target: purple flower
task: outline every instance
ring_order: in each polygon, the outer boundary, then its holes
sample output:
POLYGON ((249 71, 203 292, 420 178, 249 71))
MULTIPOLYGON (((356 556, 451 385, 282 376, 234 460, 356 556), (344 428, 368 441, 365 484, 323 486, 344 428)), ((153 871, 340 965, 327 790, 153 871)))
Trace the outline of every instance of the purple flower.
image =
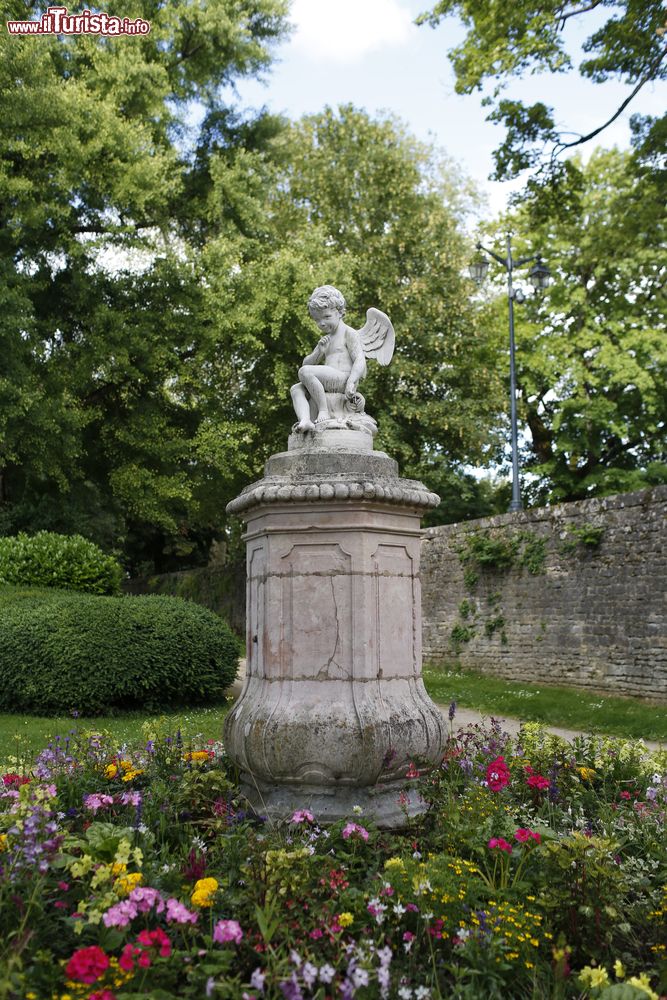
POLYGON ((450 723, 454 719, 457 707, 457 703, 453 699, 449 707, 448 716, 450 723))
POLYGON ((258 967, 253 972, 250 979, 250 985, 255 989, 263 993, 266 974, 258 967))

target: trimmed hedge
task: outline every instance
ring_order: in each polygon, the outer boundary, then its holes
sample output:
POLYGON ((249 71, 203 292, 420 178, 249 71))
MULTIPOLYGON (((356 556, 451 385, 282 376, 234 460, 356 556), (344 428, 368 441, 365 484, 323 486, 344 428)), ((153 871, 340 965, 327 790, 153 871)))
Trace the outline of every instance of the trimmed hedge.
POLYGON ((24 586, 50 587, 99 594, 119 594, 122 575, 121 566, 115 558, 106 554, 95 544, 79 535, 70 536, 44 531, 31 536, 21 532, 16 536, 0 536, 0 583, 24 586))
POLYGON ((240 644, 225 622, 209 610, 181 599, 161 596, 103 597, 68 592, 0 587, 0 711, 40 714, 72 713, 91 715, 117 710, 154 710, 225 702, 225 692, 236 676, 240 644))

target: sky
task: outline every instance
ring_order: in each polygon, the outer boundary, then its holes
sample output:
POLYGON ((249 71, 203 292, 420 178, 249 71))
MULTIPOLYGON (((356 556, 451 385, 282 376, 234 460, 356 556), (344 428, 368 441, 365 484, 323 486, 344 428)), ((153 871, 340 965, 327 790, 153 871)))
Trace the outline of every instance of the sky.
MULTIPOLYGON (((510 192, 522 188, 523 180, 501 184, 487 180, 493 169, 492 151, 503 139, 504 128, 485 121, 488 110, 481 107, 481 94, 457 95, 454 90, 454 76, 445 53, 463 38, 464 30, 458 19, 448 19, 435 28, 414 26, 416 16, 429 7, 429 0, 291 0, 291 18, 294 28, 291 40, 276 47, 274 63, 263 84, 256 80, 242 81, 236 86, 243 106, 264 107, 292 118, 349 102, 372 113, 389 111, 399 116, 417 138, 432 141, 455 159, 487 194, 490 215, 503 210, 510 192)), ((572 130, 585 133, 598 126, 613 113, 631 89, 611 81, 598 86, 583 80, 577 73, 542 75, 512 84, 506 94, 529 101, 541 100, 557 109, 557 119, 572 130)), ((628 147, 630 134, 627 120, 633 111, 662 115, 667 97, 666 86, 648 85, 619 120, 602 135, 601 144, 628 147)), ((575 46, 595 28, 596 11, 586 19, 583 32, 572 18, 566 44, 575 46)), ((601 16, 605 20, 610 14, 605 7, 601 16)), ((593 144, 582 149, 589 156, 593 144)))

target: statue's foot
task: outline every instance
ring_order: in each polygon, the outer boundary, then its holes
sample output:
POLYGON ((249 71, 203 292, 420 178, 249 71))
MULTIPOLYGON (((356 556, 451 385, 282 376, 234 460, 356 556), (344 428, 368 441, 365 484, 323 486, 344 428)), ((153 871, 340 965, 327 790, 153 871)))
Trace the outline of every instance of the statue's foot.
POLYGON ((329 413, 326 411, 320 411, 317 416, 315 424, 321 424, 329 420, 329 413))
POLYGON ((298 422, 295 429, 297 432, 304 433, 315 430, 315 426, 311 420, 306 418, 298 422))

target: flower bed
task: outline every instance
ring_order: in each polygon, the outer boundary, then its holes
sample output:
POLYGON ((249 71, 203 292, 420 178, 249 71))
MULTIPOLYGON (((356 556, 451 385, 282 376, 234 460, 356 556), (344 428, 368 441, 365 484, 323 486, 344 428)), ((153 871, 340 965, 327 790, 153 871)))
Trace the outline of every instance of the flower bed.
POLYGON ((667 990, 667 843, 667 754, 649 754, 642 745, 591 737, 569 744, 528 725, 513 739, 494 724, 452 735, 437 769, 414 761, 409 771, 430 808, 400 833, 379 832, 358 809, 344 821, 322 828, 305 804, 281 827, 247 815, 222 744, 160 734, 158 722, 139 747, 117 747, 103 734, 77 733, 46 748, 29 767, 14 761, 0 787, 0 996, 18 1000, 164 1000, 211 997, 225 1000, 326 998, 584 998, 656 998, 667 990))

